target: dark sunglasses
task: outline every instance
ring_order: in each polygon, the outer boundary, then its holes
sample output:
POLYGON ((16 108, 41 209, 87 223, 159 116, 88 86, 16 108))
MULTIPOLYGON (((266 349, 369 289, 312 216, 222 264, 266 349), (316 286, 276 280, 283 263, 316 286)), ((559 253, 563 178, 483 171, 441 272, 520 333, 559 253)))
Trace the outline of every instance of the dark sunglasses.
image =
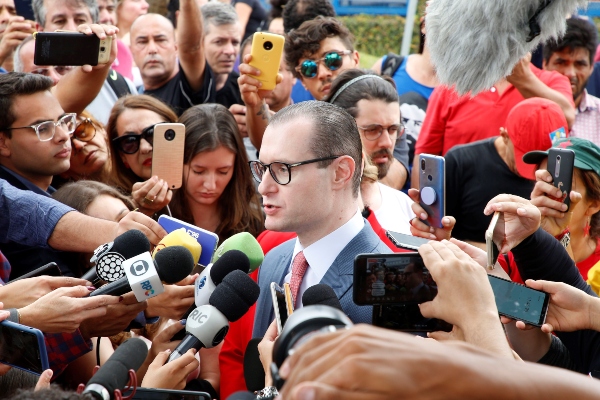
POLYGON ((92 140, 95 136, 96 132, 96 127, 93 121, 89 118, 85 118, 84 120, 77 124, 72 137, 73 139, 77 139, 83 142, 88 142, 92 140))
POLYGON ((334 71, 338 69, 342 66, 343 62, 343 56, 353 53, 351 50, 345 50, 343 51, 332 51, 325 54, 323 58, 315 60, 310 59, 303 61, 300 65, 296 67, 296 71, 306 78, 313 78, 317 76, 318 70, 318 64, 322 61, 329 70, 334 71))
POLYGON ((142 129, 141 134, 131 134, 125 135, 112 139, 112 141, 118 150, 126 154, 134 154, 139 150, 142 137, 151 145, 153 145, 153 137, 155 124, 142 129))

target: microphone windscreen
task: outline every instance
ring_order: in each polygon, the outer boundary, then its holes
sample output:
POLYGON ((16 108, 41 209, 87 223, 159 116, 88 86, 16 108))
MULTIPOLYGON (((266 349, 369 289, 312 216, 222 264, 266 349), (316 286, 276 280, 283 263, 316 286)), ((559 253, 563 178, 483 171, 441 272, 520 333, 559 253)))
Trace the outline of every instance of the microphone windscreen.
POLYGON ((325 284, 317 284, 306 289, 302 296, 302 306, 319 305, 325 305, 330 306, 339 310, 343 311, 341 304, 334 291, 331 287, 325 284))
POLYGON ((242 232, 234 235, 224 241, 217 249, 213 257, 212 262, 214 263, 227 252, 234 249, 242 251, 248 258, 250 263, 249 272, 253 271, 261 265, 264 258, 264 254, 260 245, 254 237, 249 232, 242 232))
POLYGON ((239 270, 247 274, 249 270, 250 264, 248 257, 241 250, 229 250, 222 255, 218 260, 214 262, 210 271, 210 277, 215 285, 219 285, 227 275, 229 275, 232 271, 239 270))
POLYGON ((167 247, 157 253, 155 257, 155 263, 158 274, 162 281, 168 284, 173 284, 182 280, 190 274, 195 265, 193 257, 189 250, 182 246, 170 246, 172 247, 167 247))
POLYGON ((198 241, 186 232, 185 228, 181 228, 173 231, 164 237, 158 244, 155 248, 152 254, 153 258, 155 258, 156 254, 161 250, 167 247, 175 246, 177 245, 182 246, 188 249, 192 255, 195 265, 198 263, 201 253, 202 248, 198 241))
POLYGON ((235 270, 227 275, 219 285, 218 284, 209 299, 209 304, 216 308, 226 317, 228 321, 233 322, 241 318, 258 299, 260 292, 259 286, 245 273, 239 270, 235 270))
MULTIPOLYGON (((96 263, 95 272, 103 281, 112 282, 124 276, 121 265, 123 261, 139 255, 150 250, 150 242, 142 232, 136 229, 127 231, 115 238, 111 248, 109 243, 101 246, 95 251, 91 261, 96 263)), ((90 279, 93 274, 92 270, 86 275, 86 279, 90 279)))
POLYGON ((239 391, 230 395, 227 399, 228 400, 254 400, 258 397, 256 395, 250 392, 239 391))
POLYGON ((252 392, 259 391, 265 387, 265 372, 260 358, 260 354, 258 348, 258 344, 261 342, 262 338, 254 338, 249 341, 245 351, 243 367, 244 369, 244 376, 247 389, 252 392))
POLYGON ((131 369, 137 371, 143 363, 147 356, 148 352, 148 348, 145 342, 138 338, 131 338, 120 345, 105 363, 87 383, 86 386, 93 384, 97 384, 106 388, 112 397, 115 389, 123 390, 129 379, 128 371, 131 369))

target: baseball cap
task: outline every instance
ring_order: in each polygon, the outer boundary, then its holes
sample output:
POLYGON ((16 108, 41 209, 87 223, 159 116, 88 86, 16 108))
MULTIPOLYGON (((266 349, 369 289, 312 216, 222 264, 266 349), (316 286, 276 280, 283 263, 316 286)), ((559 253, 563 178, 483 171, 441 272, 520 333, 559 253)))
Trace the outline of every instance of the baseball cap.
POLYGON ((554 141, 560 138, 566 138, 568 135, 568 125, 562 109, 555 103, 549 100, 542 98, 529 98, 519 103, 513 107, 508 116, 506 122, 506 128, 511 141, 514 147, 514 153, 517 171, 521 176, 531 180, 535 180, 535 166, 528 164, 523 161, 523 157, 526 153, 537 150, 545 150, 549 149, 554 141))
MULTIPOLYGON (((574 167, 583 170, 589 170, 593 171, 600 176, 600 147, 599 147, 590 141, 584 139, 571 137, 571 138, 557 140, 552 147, 574 150, 575 158, 574 167)), ((523 161, 528 164, 537 165, 548 156, 548 151, 533 151, 523 155, 523 161)))

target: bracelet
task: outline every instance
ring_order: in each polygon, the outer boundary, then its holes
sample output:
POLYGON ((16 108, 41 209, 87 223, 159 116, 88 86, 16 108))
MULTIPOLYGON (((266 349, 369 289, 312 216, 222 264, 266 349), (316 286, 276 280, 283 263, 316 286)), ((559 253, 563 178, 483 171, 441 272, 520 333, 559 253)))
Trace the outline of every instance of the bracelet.
POLYGON ((273 386, 269 386, 259 391, 255 392, 257 400, 271 400, 276 398, 279 394, 277 388, 273 386))

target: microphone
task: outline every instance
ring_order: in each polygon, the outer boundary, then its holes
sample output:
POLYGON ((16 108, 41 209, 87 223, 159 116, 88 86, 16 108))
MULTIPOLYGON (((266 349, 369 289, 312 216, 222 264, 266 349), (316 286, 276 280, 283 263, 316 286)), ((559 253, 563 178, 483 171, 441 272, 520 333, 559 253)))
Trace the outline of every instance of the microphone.
POLYGON ((334 291, 331 287, 325 284, 317 284, 310 287, 303 293, 302 300, 302 304, 304 307, 312 305, 326 305, 337 309, 343 311, 341 304, 334 291))
POLYGON ((212 261, 214 263, 227 252, 234 249, 241 251, 248 257, 250 264, 249 272, 252 272, 260 266, 264 258, 264 254, 260 245, 254 237, 249 232, 242 232, 234 235, 225 240, 215 251, 212 261))
POLYGON ((122 264, 126 275, 118 280, 108 284, 90 293, 90 296, 107 295, 119 296, 127 293, 133 291, 137 300, 141 302, 164 292, 164 288, 162 282, 169 284, 173 284, 180 281, 190 274, 194 266, 194 262, 191 254, 184 246, 172 246, 159 251, 153 261, 149 252, 144 253, 129 259, 122 264))
POLYGON ((138 338, 131 338, 119 346, 105 363, 93 376, 86 384, 83 394, 89 394, 92 398, 100 400, 115 399, 114 392, 116 389, 123 390, 129 379, 129 369, 137 371, 143 363, 147 356, 148 352, 148 348, 144 341, 138 338))
POLYGON ((81 277, 91 282, 94 286, 98 285, 101 281, 110 282, 116 281, 124 275, 122 268, 122 263, 126 260, 150 250, 150 243, 144 234, 138 230, 130 230, 115 238, 113 242, 106 243, 100 246, 95 250, 90 262, 94 263, 96 267, 93 267, 81 277))
POLYGON ((211 348, 216 346, 223 340, 229 329, 229 322, 234 322, 241 318, 258 299, 260 292, 259 286, 243 271, 235 270, 227 275, 220 284, 216 287, 209 300, 209 304, 198 307, 187 317, 186 328, 186 336, 173 352, 167 362, 170 362, 178 358, 190 349, 211 348))
POLYGON ((195 281, 195 305, 198 307, 208 304, 212 293, 225 277, 235 270, 240 270, 247 274, 250 266, 249 258, 241 250, 229 250, 221 255, 214 263, 206 267, 199 277, 195 281))
POLYGON ((254 338, 249 341, 245 351, 243 365, 244 376, 247 389, 252 392, 259 391, 265 387, 265 373, 264 368, 260 359, 260 354, 258 349, 258 345, 262 340, 262 338, 254 338))
POLYGON ((194 261, 194 265, 197 265, 201 254, 202 248, 198 241, 192 237, 186 232, 185 228, 181 228, 175 230, 171 232, 162 239, 155 248, 152 254, 152 257, 155 258, 156 254, 161 250, 167 247, 179 245, 184 247, 188 249, 192 255, 194 261))

